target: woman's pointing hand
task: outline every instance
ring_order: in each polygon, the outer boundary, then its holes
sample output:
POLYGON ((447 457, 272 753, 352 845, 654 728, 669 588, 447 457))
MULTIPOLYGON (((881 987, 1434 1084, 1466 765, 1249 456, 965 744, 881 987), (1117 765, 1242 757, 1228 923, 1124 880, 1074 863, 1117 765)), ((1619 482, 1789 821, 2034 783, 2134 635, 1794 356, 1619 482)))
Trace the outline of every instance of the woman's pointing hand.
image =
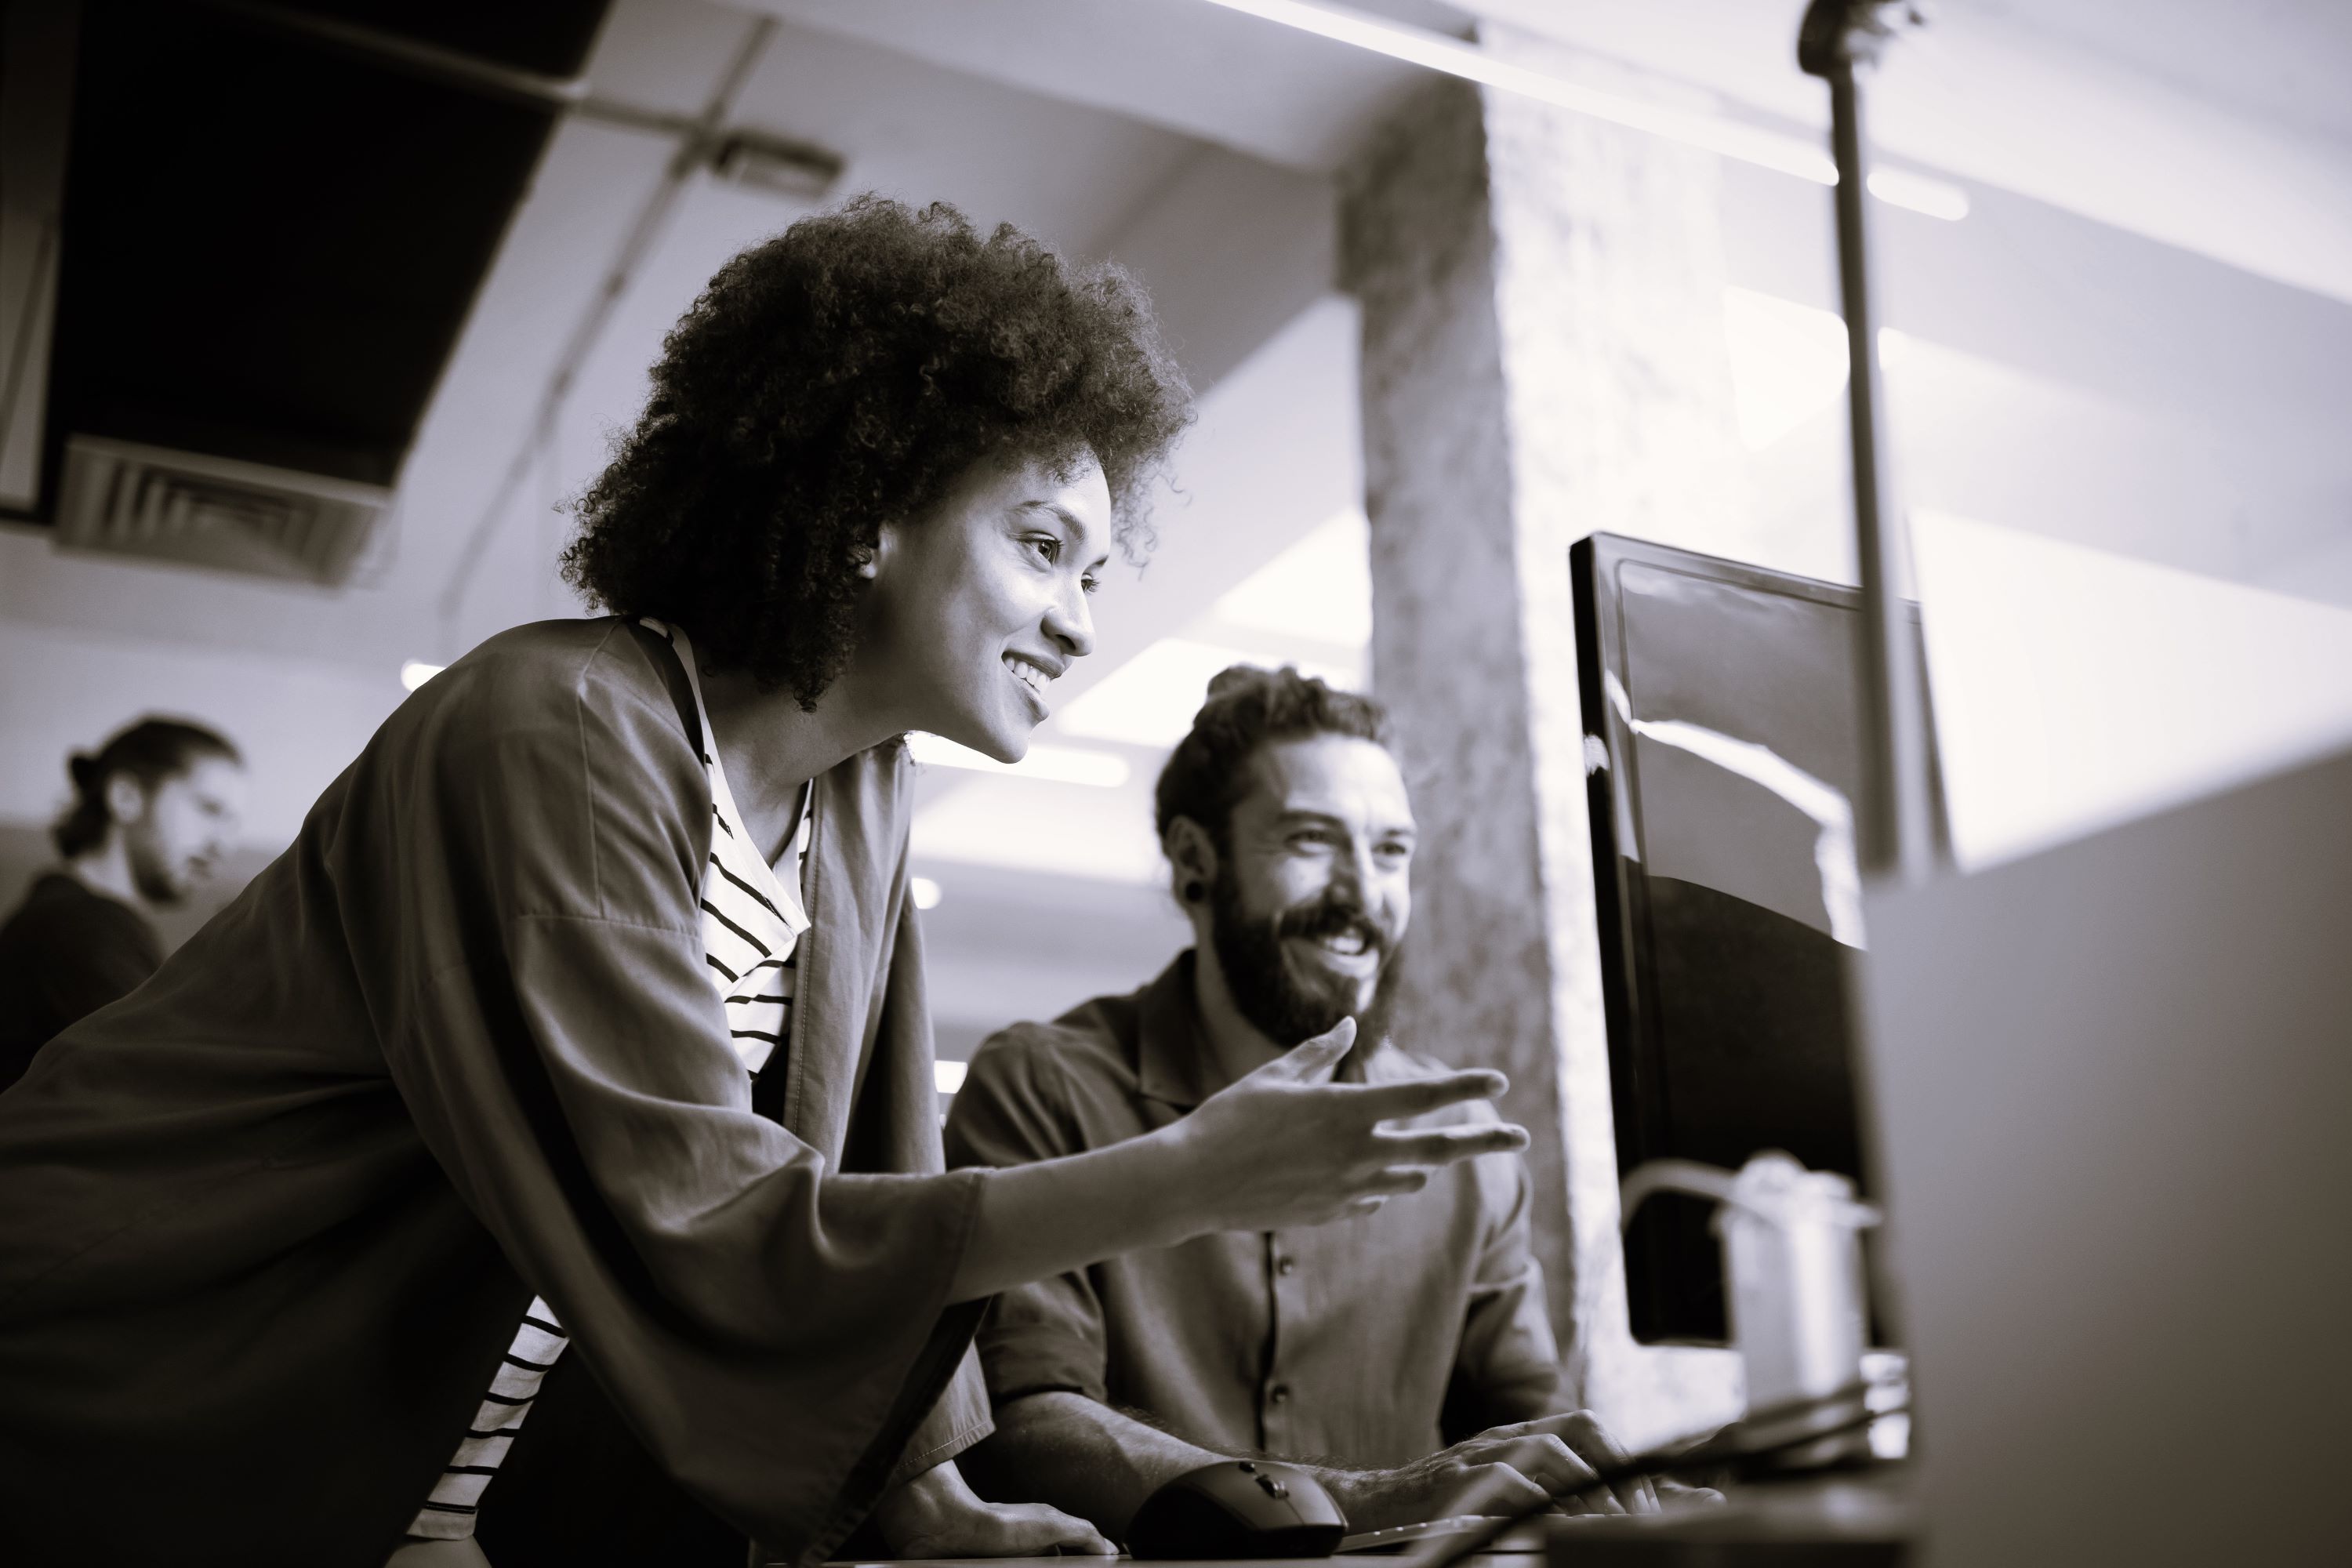
POLYGON ((1494 1121, 1435 1128, 1392 1129, 1385 1124, 1501 1095, 1508 1082, 1491 1069, 1471 1069, 1384 1084, 1333 1083, 1331 1075, 1355 1041, 1356 1023, 1349 1017, 1232 1084, 1169 1129, 1214 1229, 1272 1230, 1372 1212, 1390 1196, 1419 1190, 1436 1169, 1478 1155, 1523 1150, 1528 1135, 1518 1126, 1494 1121))

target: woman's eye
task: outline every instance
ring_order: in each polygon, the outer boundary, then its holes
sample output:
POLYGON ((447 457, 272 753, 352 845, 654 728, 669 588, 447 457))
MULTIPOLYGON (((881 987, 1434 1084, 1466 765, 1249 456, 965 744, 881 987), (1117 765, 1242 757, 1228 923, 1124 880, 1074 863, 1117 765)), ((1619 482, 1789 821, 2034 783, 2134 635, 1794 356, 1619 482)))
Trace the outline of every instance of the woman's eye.
POLYGON ((1050 535, 1032 535, 1027 542, 1038 551, 1043 560, 1051 564, 1058 559, 1062 547, 1059 540, 1050 535))
POLYGON ((1099 587, 1099 580, 1089 573, 1081 578, 1081 586, 1084 593, 1090 595, 1097 593, 1099 587))

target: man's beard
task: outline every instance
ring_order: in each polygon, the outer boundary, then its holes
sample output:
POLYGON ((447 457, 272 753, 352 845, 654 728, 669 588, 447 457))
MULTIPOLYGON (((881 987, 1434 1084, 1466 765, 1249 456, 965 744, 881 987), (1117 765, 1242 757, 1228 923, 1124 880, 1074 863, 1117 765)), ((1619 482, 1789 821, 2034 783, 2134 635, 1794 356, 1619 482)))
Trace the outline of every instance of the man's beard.
POLYGON ((126 827, 126 858, 134 887, 145 901, 161 909, 177 906, 189 896, 194 876, 174 868, 155 834, 142 823, 126 827))
POLYGON ((1210 890, 1212 942, 1229 992, 1243 1016, 1276 1046, 1286 1049, 1331 1029, 1344 1017, 1357 1017, 1359 1042, 1375 1044, 1386 1037, 1400 969, 1395 948, 1355 899, 1328 892, 1316 901, 1267 914, 1252 914, 1243 908, 1237 881, 1228 863, 1220 866, 1210 890), (1370 1000, 1359 1009, 1360 982, 1337 973, 1297 973, 1284 960, 1283 941, 1335 935, 1353 929, 1380 960, 1370 1000))

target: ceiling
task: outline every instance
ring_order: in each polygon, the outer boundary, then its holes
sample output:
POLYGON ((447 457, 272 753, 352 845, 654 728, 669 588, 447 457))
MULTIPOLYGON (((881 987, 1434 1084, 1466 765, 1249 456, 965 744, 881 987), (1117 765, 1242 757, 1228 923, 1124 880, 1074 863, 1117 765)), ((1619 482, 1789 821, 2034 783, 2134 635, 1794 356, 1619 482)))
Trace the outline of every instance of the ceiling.
POLYGON ((2240 0, 2220 6, 2204 0, 1966 0, 1966 9, 2055 41, 2084 56, 2104 58, 2242 118, 2334 140, 2352 149, 2352 14, 2337 0, 2240 0))
MULTIPOLYGON (((383 68, 380 60, 247 12, 144 0, 88 0, 80 31, 47 425, 52 491, 62 466, 54 456, 68 435, 132 440, 382 486, 393 483, 484 272, 560 114, 559 105, 383 68)), ((584 62, 604 0, 546 0, 486 19, 465 7, 414 6, 400 36, 462 47, 493 66, 568 76, 584 62)), ((310 0, 301 20, 385 10, 384 0, 310 0)))
MULTIPOLYGON (((737 0, 747 7, 1056 100, 1144 121, 1304 173, 1328 176, 1421 79, 1411 66, 1195 0, 1124 0, 1108 6, 1085 0, 978 0, 945 6, 929 0, 737 0)), ((1412 26, 1452 32, 1466 26, 1461 9, 1422 0, 1378 0, 1364 8, 1412 26)))
MULTIPOLYGON (((1089 785, 932 768, 917 851, 947 896, 932 920, 941 1010, 959 1029, 1056 1007, 1107 976, 1143 977, 1174 940, 1147 826, 1156 746, 1085 723, 1088 689, 1190 647, 1360 669, 1361 610, 1352 579, 1326 594, 1320 629, 1265 610, 1332 576, 1360 534, 1353 306, 1332 293, 1332 173, 1422 79, 1417 68, 1199 0, 617 0, 585 69, 588 97, 628 113, 579 113, 557 129, 507 230, 406 457, 393 523, 343 592, 74 555, 0 528, 0 616, 17 626, 348 673, 356 708, 396 702, 403 661, 442 662, 501 626, 577 610, 551 568, 566 526, 557 503, 586 480, 639 404, 662 334, 723 258, 829 197, 866 189, 955 203, 979 222, 1012 221, 1071 254, 1114 257, 1143 278, 1203 400, 1156 518, 1160 542, 1147 570, 1115 574, 1098 605, 1098 651, 1068 677, 1040 742, 1118 759, 1124 781, 1089 785), (698 172, 673 181, 677 138, 648 123, 707 115, 826 151, 843 168, 826 197, 752 188, 698 172), (992 962, 988 942, 1055 903, 1090 911, 1086 968, 992 962)), ((2352 77, 2343 6, 2265 4, 2224 21, 2189 5, 1949 0, 1915 94, 1890 70, 1878 124, 1903 158, 1964 185, 1974 210, 1958 225, 1891 212, 1880 226, 1890 322, 1926 346, 1890 387, 1908 479, 1952 511, 2014 514, 2070 538, 2118 529, 2152 557, 2248 578, 2352 532, 2352 470, 2326 452, 2352 383, 2352 164, 2341 84, 2352 77)), ((1475 15, 1535 36, 1549 69, 1706 103, 1746 122, 1802 132, 1821 120, 1820 92, 1787 58, 1799 0, 1475 1, 1383 0, 1359 7, 1411 27, 1460 35, 1475 15)), ((1842 574, 1843 461, 1833 380, 1750 456, 1761 552, 1825 575, 1842 574)), ((1830 304, 1826 214, 1818 186, 1727 163, 1726 241, 1732 283, 1802 312, 1830 304)))
MULTIPOLYGON (((586 72, 592 97, 670 116, 696 116, 763 20, 777 23, 728 114, 729 121, 833 150, 845 163, 835 192, 869 188, 954 201, 981 220, 1010 219, 1067 250, 1116 257, 1141 272, 1197 382, 1213 391, 1328 289, 1330 170, 1420 79, 1414 68, 1197 0, 965 0, 950 6, 921 0, 625 0, 614 7, 586 72)), ((445 658, 495 626, 570 605, 546 567, 563 524, 551 505, 597 463, 607 430, 630 416, 661 331, 724 255, 789 221, 804 205, 695 175, 660 219, 554 418, 542 406, 550 379, 663 188, 674 139, 583 116, 559 130, 512 223, 403 471, 396 519, 349 593, 315 593, 221 577, 191 593, 186 574, 29 550, 9 536, 0 612, 29 620, 394 668, 404 659, 445 658)), ((2147 335, 2141 251, 2105 287, 2054 277, 2044 305, 1988 310, 1964 284, 2068 229, 2071 268, 2116 266, 2116 224, 2038 195, 1979 184, 1978 211, 2006 215, 1894 257, 1891 276, 1936 279, 1894 301, 1911 331, 2098 392, 2150 388, 2193 419, 2221 406, 2259 406, 2298 431, 2342 404, 2341 315, 2296 304, 2311 288, 2248 291, 2229 279, 2269 273, 2227 263, 2208 270, 2222 307, 2147 335), (2234 352, 2226 321, 2248 300, 2278 353, 2234 352), (2111 329, 2086 349, 2079 343, 2104 307, 2111 329)), ((2220 24, 2185 4, 2127 6, 2079 0, 2029 8, 1966 0, 1945 7, 1936 28, 1976 50, 2076 51, 2121 38, 2084 68, 2095 87, 2137 72, 2142 115, 2177 91, 2326 163, 2345 110, 2328 88, 2352 75, 2340 5, 2268 4, 2220 50, 2220 24)), ((1734 112, 1819 118, 1819 94, 1786 58, 1798 0, 1647 0, 1640 5, 1478 0, 1476 11, 1580 46, 1562 68, 1669 68, 1721 94, 1734 112)), ((1728 182, 1758 241, 1733 258, 1756 288, 1825 304, 1822 225, 1787 220, 1820 205, 1809 187, 1733 168, 1728 182)), ((1178 624, 1207 602, 1188 576, 1181 534, 1255 505, 1250 478, 1219 479, 1211 424, 1187 447, 1180 474, 1197 500, 1132 598, 1134 625, 1178 624)), ((1415 27, 1459 33, 1469 12, 1427 0, 1384 0, 1366 8, 1415 27)), ((1317 504, 1219 562, 1235 578, 1322 519, 1317 504)), ((1264 427, 1234 391, 1223 423, 1280 431, 1301 400, 1270 395, 1264 427)), ((2308 273, 2352 266, 2352 247, 2299 247, 2308 273)))
MULTIPOLYGON (((401 470, 395 516, 350 587, 339 593, 54 552, 17 530, 0 531, 0 615, 39 624, 397 670, 404 659, 444 659, 497 626, 572 607, 548 567, 563 524, 552 507, 599 463, 608 431, 632 417, 662 334, 724 258, 808 209, 809 200, 748 189, 698 173, 667 191, 676 138, 583 112, 558 130, 510 223, 401 470), (550 405, 550 381, 584 335, 589 341, 559 405, 550 405), (598 321, 598 302, 624 262, 616 305, 598 321)), ((1010 220, 1070 254, 1116 257, 1141 275, 1195 384, 1210 391, 1330 288, 1329 190, 1323 180, 1129 115, 1031 91, 860 39, 696 0, 625 0, 614 6, 586 71, 589 97, 646 117, 698 115, 739 56, 756 55, 725 121, 833 151, 845 163, 833 195, 865 189, 952 202, 982 224, 1010 220)), ((1320 513, 1272 528, 1227 563, 1242 572, 1322 518, 1320 513)), ((1249 480, 1223 483, 1188 456, 1187 489, 1248 499, 1249 480)), ((1271 407, 1263 419, 1234 418, 1279 433, 1287 416, 1271 407)), ((1162 572, 1136 589, 1141 600, 1181 573, 1162 572)))
MULTIPOLYGON (((2352 300, 2352 10, 2335 0, 2263 0, 2232 6, 2179 0, 1944 0, 1924 28, 1894 43, 1864 92, 1872 138, 1880 153, 1914 165, 1976 181, 2339 300, 2352 300)), ((1794 64, 1793 41, 1806 0, 1643 0, 1643 4, 1560 4, 1556 0, 1475 0, 1482 16, 1714 93, 1732 114, 1813 130, 1827 125, 1826 93, 1794 64)))
MULTIPOLYGON (((612 432, 634 416, 665 332, 724 258, 824 201, 860 189, 953 203, 980 223, 1013 222, 1068 254, 1118 258, 1153 291, 1165 329, 1203 398, 1155 522, 1160 543, 1146 570, 1114 570, 1099 600, 1098 653, 1061 683, 1063 702, 1156 640, 1192 626, 1225 590, 1358 501, 1353 310, 1332 294, 1331 188, 1313 169, 1066 95, 1044 94, 848 32, 694 0, 619 0, 587 62, 585 92, 598 107, 560 125, 511 219, 401 469, 395 515, 352 584, 341 592, 56 551, 19 531, 0 533, 0 618, 71 638, 182 648, 184 668, 353 670, 338 708, 389 711, 404 662, 441 663, 502 626, 578 610, 551 568, 566 527, 558 503, 596 471, 612 432), (643 124, 704 115, 734 69, 748 64, 723 121, 833 153, 843 173, 824 195, 779 194, 699 173, 670 182, 677 140, 643 124)), ((1022 907, 1007 885, 1095 911, 1093 974, 1139 983, 1174 950, 1174 912, 1148 884, 1150 747, 1083 742, 1129 763, 1120 787, 1058 786, 936 767, 926 773, 925 870, 947 888, 933 922, 934 1004, 949 1034, 1067 1005, 1082 983, 1066 953, 1013 964, 985 943, 965 953, 955 932, 1022 907), (993 868, 955 829, 976 812, 992 818, 993 868), (1068 829, 1081 816, 1128 857, 1115 867, 1068 829), (1007 852, 1022 840, 1078 844, 1059 860, 1007 852)), ((251 736, 291 724, 345 746, 369 710, 308 724, 220 696, 187 702, 251 736)), ((348 751, 278 768, 264 838, 292 831, 295 773, 320 788, 348 751)), ((1255 657, 1297 656, 1298 637, 1228 626, 1218 644, 1255 657)), ((1355 85, 1328 100, 1361 118, 1355 85)), ((289 688, 273 700, 320 701, 289 688)), ((1366 91, 1395 86, 1384 67, 1366 91)))

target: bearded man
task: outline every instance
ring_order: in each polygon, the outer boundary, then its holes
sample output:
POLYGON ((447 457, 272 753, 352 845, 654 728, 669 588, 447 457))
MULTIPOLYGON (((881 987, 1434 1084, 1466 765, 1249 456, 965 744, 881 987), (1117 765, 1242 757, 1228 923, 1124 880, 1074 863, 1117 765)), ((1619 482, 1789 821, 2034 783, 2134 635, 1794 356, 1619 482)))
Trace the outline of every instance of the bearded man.
POLYGON ((229 740, 200 725, 151 716, 118 732, 93 754, 76 753, 68 760, 74 802, 50 830, 62 864, 37 878, 22 904, 0 926, 0 1089, 15 1084, 47 1041, 80 1018, 133 991, 156 971, 165 955, 152 917, 184 902, 215 871, 239 830, 247 788, 242 759, 229 740))
MULTIPOLYGON (((1171 1248, 1135 1252, 998 1297, 978 1337, 999 1430, 973 1457, 975 1479, 1083 1516, 1117 1540, 1143 1500, 1169 1479, 1224 1458, 1272 1456, 1310 1464, 1359 1531, 1538 1502, 1582 1482, 1622 1453, 1587 1413, 1567 1413, 1541 1274, 1529 1248, 1529 1174, 1513 1152, 1462 1163, 1368 1215, 1312 1230, 1211 1234, 1171 1248)), ((1140 992, 1090 1001, 1051 1024, 1016 1024, 977 1051, 945 1128, 950 1164, 1006 1165, 1092 1150, 1167 1126, 1227 1083, 1352 1017, 1358 1043, 1338 1069, 1341 1078, 1382 1083, 1445 1070, 1387 1037, 1399 947, 1408 925, 1415 826, 1408 792, 1377 703, 1296 673, 1236 667, 1223 673, 1157 783, 1156 826, 1196 942, 1140 992)), ((1568 1506, 1612 1511, 1658 1506, 1646 1484, 1568 1506)), ((1492 1114, 1481 1109, 1442 1112, 1433 1122, 1492 1114)))

